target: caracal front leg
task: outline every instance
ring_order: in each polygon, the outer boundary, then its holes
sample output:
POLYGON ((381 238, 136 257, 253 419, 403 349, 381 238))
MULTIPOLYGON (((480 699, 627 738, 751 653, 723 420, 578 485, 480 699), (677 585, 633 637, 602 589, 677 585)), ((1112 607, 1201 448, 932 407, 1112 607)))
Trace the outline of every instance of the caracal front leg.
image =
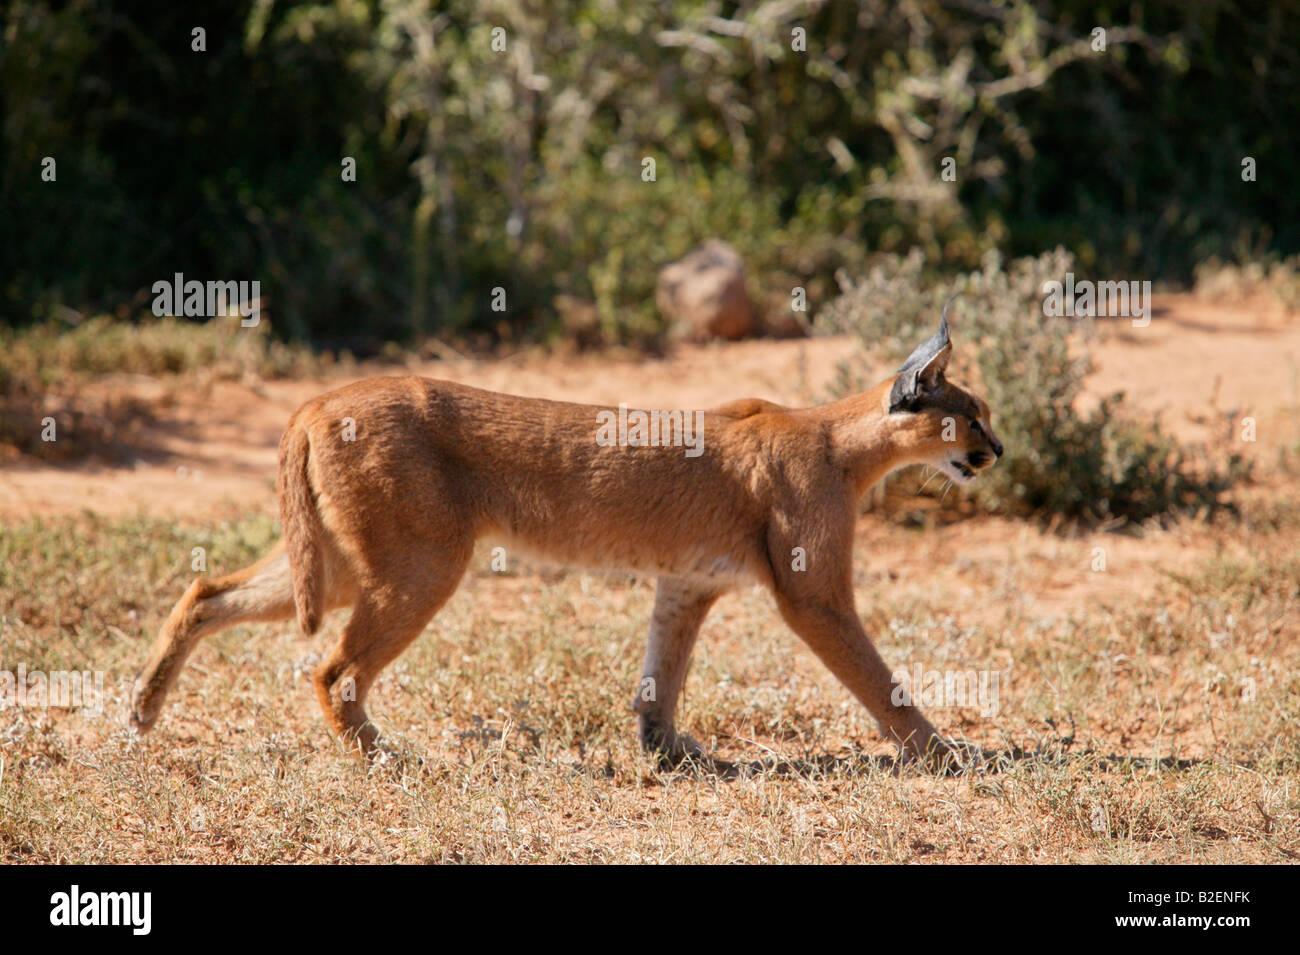
POLYGON ((830 605, 807 601, 792 601, 778 593, 778 605, 783 616, 789 624, 836 676, 867 708, 876 719, 881 733, 904 749, 909 756, 919 758, 928 764, 941 766, 951 754, 950 748, 917 706, 895 704, 892 699, 894 685, 891 672, 871 642, 852 606, 830 605))
POLYGON ((633 705, 638 715, 639 736, 644 749, 658 754, 673 766, 687 756, 704 757, 703 750, 695 740, 676 732, 674 724, 676 707, 684 682, 689 660, 702 622, 720 592, 679 578, 659 578, 642 676, 633 705))
POLYGON ((881 733, 904 749, 907 754, 942 768, 952 755, 950 747, 916 706, 894 703, 892 674, 866 634, 856 612, 852 587, 852 542, 853 514, 850 503, 840 519, 781 521, 768 544, 772 554, 789 554, 797 547, 806 555, 806 563, 774 561, 771 588, 783 618, 846 687, 865 705, 878 722, 881 733))

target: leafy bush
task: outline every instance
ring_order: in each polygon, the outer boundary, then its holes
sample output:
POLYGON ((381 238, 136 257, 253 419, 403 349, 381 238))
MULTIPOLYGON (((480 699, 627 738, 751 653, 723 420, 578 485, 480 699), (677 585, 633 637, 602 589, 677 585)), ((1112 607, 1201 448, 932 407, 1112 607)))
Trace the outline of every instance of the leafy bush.
POLYGON ((549 264, 552 295, 565 290, 594 302, 604 343, 640 342, 659 336, 665 329, 654 301, 659 267, 684 255, 705 239, 724 235, 742 254, 756 302, 764 301, 763 293, 788 295, 794 286, 803 286, 814 303, 833 294, 835 269, 859 267, 866 262, 860 243, 836 235, 838 225, 852 215, 826 195, 824 203, 810 200, 783 218, 775 196, 758 191, 746 178, 723 170, 710 178, 700 168, 660 165, 655 183, 644 183, 635 175, 608 172, 593 165, 576 168, 561 178, 538 211, 535 228, 549 264), (620 210, 617 218, 607 216, 610 208, 620 210))
POLYGON ((1231 0, 1159 5, 1078 0, 902 4, 887 0, 811 4, 747 0, 636 4, 573 0, 528 5, 517 0, 308 0, 212 0, 205 53, 191 50, 192 13, 182 3, 19 0, 8 4, 0 56, 0 219, 25 226, 0 230, 0 324, 42 323, 68 306, 89 314, 141 307, 153 282, 179 271, 198 280, 260 280, 275 308, 277 335, 368 354, 427 335, 541 337, 554 325, 559 295, 597 304, 603 340, 658 334, 650 291, 658 268, 704 238, 724 238, 744 253, 759 302, 802 285, 817 308, 835 266, 858 267, 862 248, 889 252, 921 246, 930 261, 974 269, 990 244, 1020 254, 1063 241, 1089 270, 1188 280, 1193 264, 1242 242, 1286 256, 1300 248, 1300 191, 1291 188, 1300 132, 1287 109, 1296 101, 1298 4, 1275 4, 1248 16, 1231 0), (657 183, 641 181, 643 159, 657 160, 657 183), (1258 181, 1242 180, 1243 156, 1258 162, 1258 181), (492 310, 495 287, 508 291, 507 311, 492 310), (1106 52, 1092 49, 1095 25, 1106 28, 1106 52), (45 180, 45 158, 57 159, 57 178, 45 180))
POLYGON ((1181 446, 1153 420, 1143 421, 1127 415, 1122 392, 1107 396, 1091 411, 1080 410, 1078 398, 1091 367, 1085 344, 1068 319, 1043 316, 1042 283, 1060 279, 1074 267, 1071 255, 1059 250, 1003 264, 997 252, 986 254, 981 269, 949 280, 925 278, 922 255, 888 256, 860 281, 842 280, 843 294, 816 316, 820 329, 856 333, 867 348, 882 349, 899 361, 932 331, 946 301, 958 295, 949 313, 956 342, 953 375, 976 379, 993 412, 995 427, 1008 452, 974 487, 976 499, 987 510, 1006 513, 1053 515, 1093 522, 1115 519, 1138 521, 1178 512, 1217 508, 1225 491, 1248 474, 1248 465, 1235 453, 1215 463, 1206 448, 1181 446))

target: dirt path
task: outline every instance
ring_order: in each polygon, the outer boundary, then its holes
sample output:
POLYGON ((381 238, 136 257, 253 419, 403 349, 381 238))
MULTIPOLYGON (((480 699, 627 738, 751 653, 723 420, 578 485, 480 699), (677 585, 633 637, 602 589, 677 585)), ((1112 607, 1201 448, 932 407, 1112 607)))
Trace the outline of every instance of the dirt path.
MULTIPOLYGON (((350 379, 338 378, 265 383, 252 387, 227 381, 192 390, 138 377, 102 383, 149 401, 158 419, 144 434, 153 452, 128 467, 86 466, 52 467, 29 457, 0 469, 0 522, 37 514, 81 513, 124 514, 143 509, 151 514, 205 518, 272 506, 278 440, 289 414, 307 398, 350 379)), ((1257 454, 1263 467, 1276 458, 1276 448, 1300 442, 1300 323, 1252 308, 1214 306, 1183 295, 1158 298, 1156 318, 1143 330, 1123 322, 1101 327, 1092 350, 1097 368, 1088 385, 1092 397, 1123 389, 1136 408, 1160 413, 1165 424, 1186 440, 1205 440, 1248 415, 1257 419, 1257 454)), ((410 367, 411 373, 526 395, 592 403, 658 407, 706 407, 747 395, 795 405, 823 401, 840 362, 858 351, 847 336, 796 341, 756 341, 729 345, 685 346, 663 360, 593 354, 573 357, 533 354, 498 360, 433 361, 410 367)), ((882 365, 872 371, 881 378, 890 370, 882 365)))

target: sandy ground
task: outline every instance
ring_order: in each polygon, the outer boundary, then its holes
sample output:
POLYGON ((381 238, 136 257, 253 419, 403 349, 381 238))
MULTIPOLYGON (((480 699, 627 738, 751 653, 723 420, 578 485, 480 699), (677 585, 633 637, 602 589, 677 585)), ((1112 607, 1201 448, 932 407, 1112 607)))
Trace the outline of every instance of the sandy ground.
MULTIPOLYGON (((272 499, 278 441, 288 416, 304 401, 351 378, 327 379, 266 382, 252 386, 222 381, 201 389, 183 388, 145 378, 122 378, 98 383, 149 401, 158 420, 143 432, 148 450, 129 467, 86 466, 53 467, 27 458, 0 468, 0 519, 85 511, 118 515, 142 508, 152 514, 199 517, 266 505, 272 499)), ((1265 450, 1300 438, 1300 324, 1261 308, 1219 306, 1184 296, 1166 296, 1156 300, 1156 316, 1146 329, 1123 322, 1100 327, 1091 347, 1097 370, 1089 382, 1089 398, 1124 390, 1134 408, 1160 414, 1165 425, 1181 438, 1200 441, 1225 434, 1230 422, 1256 417, 1261 463, 1268 464, 1265 450)), ((859 352, 853 339, 841 337, 683 347, 664 359, 589 354, 572 357, 528 353, 505 359, 456 359, 411 365, 408 372, 521 395, 611 405, 626 401, 632 407, 708 407, 741 397, 757 397, 797 406, 824 401, 838 364, 859 352)), ((397 373, 392 368, 364 369, 354 377, 397 373)), ((890 370, 881 364, 872 377, 884 377, 890 370)))

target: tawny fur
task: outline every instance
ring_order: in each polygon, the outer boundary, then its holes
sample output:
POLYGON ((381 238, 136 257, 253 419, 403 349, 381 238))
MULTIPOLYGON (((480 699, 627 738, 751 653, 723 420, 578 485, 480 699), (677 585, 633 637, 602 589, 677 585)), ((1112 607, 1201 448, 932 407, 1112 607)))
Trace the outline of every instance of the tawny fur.
POLYGON ((412 377, 367 379, 314 398, 293 414, 281 444, 278 494, 285 541, 252 567, 218 579, 195 581, 171 612, 134 687, 131 717, 140 730, 150 727, 187 656, 201 637, 238 622, 297 618, 304 632, 315 632, 325 611, 350 605, 353 612, 335 649, 314 673, 315 688, 330 728, 365 754, 375 753, 379 734, 364 712, 366 694, 381 670, 415 638, 457 587, 479 537, 497 537, 564 564, 656 574, 659 578, 643 672, 655 691, 634 695, 643 745, 676 758, 699 750, 674 728, 674 714, 699 626, 718 595, 739 584, 757 581, 773 593, 781 616, 877 718, 882 732, 915 756, 933 759, 951 751, 916 707, 893 704, 891 674, 857 619, 852 588, 852 545, 858 498, 888 472, 913 463, 931 463, 963 482, 1001 453, 984 403, 942 377, 950 346, 924 370, 925 398, 905 412, 891 411, 892 378, 867 392, 819 407, 793 410, 755 399, 733 402, 703 416, 703 454, 691 458, 679 447, 614 447, 597 444, 597 407, 502 395, 444 381, 412 377), (807 567, 795 570, 795 548, 802 548, 807 567))

